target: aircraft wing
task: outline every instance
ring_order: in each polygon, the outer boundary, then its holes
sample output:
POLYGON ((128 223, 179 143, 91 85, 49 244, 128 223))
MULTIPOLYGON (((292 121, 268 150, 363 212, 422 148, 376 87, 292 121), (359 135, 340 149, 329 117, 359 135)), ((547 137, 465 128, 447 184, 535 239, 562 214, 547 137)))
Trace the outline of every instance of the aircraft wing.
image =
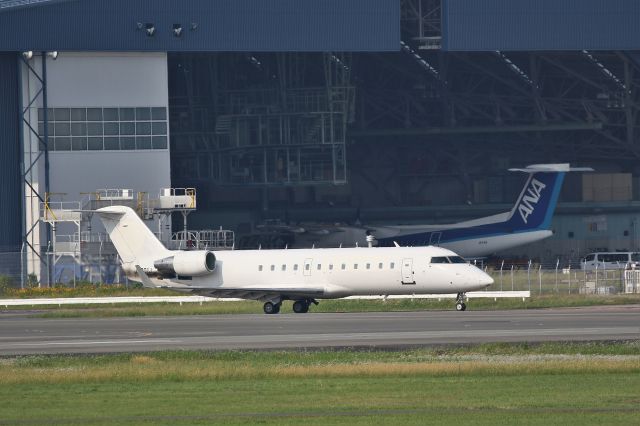
POLYGON ((250 300, 266 301, 279 300, 280 298, 297 299, 312 298, 321 297, 324 293, 324 288, 312 288, 302 287, 298 288, 286 287, 282 288, 268 287, 250 287, 228 288, 181 286, 167 286, 154 284, 139 265, 135 265, 136 269, 144 287, 151 288, 159 288, 211 297, 228 298, 238 298, 250 300))
POLYGON ((184 292, 188 292, 199 295, 211 297, 228 298, 237 298, 251 300, 255 300, 263 302, 278 300, 281 298, 285 298, 294 300, 299 299, 323 297, 324 288, 211 288, 203 287, 197 288, 181 287, 174 289, 184 292))

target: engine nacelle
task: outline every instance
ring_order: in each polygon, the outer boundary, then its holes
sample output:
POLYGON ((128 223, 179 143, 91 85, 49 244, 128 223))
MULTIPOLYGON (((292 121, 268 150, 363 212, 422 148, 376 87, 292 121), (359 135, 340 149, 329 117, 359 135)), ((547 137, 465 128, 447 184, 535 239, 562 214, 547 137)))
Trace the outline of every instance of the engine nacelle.
POLYGON ((154 266, 161 275, 168 276, 200 276, 210 274, 215 270, 216 262, 216 258, 214 253, 210 251, 204 251, 181 251, 177 252, 172 256, 161 259, 154 262, 154 266))

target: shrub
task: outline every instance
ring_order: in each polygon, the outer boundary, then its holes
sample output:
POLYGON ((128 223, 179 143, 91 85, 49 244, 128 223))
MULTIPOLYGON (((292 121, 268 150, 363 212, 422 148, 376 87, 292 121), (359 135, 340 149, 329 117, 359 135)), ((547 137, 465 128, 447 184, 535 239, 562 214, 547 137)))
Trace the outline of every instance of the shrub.
POLYGON ((3 275, 0 275, 0 295, 2 295, 6 294, 9 289, 13 286, 13 281, 11 277, 3 275))
POLYGON ((32 273, 29 273, 27 277, 26 286, 29 288, 34 288, 38 287, 39 283, 38 279, 36 274, 32 273))

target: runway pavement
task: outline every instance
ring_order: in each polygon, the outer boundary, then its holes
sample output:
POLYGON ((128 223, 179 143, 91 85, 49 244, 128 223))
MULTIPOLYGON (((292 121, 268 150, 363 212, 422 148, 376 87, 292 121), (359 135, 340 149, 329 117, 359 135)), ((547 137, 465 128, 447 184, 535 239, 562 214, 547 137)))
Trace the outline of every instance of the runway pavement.
POLYGON ((233 315, 109 318, 40 319, 13 312, 0 312, 0 355, 63 353, 96 353, 186 349, 257 349, 335 347, 396 347, 460 343, 570 341, 640 339, 640 305, 632 306, 576 308, 561 309, 457 312, 451 311, 363 313, 326 313, 259 315, 233 315))

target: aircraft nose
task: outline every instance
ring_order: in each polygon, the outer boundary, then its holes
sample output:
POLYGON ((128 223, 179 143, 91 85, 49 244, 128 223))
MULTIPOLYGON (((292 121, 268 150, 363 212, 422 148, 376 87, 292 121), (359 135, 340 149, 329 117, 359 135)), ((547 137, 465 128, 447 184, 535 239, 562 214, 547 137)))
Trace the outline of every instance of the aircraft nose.
POLYGON ((492 284, 494 283, 494 281, 492 277, 486 273, 480 270, 478 276, 479 274, 478 280, 479 284, 485 287, 487 287, 492 284))

